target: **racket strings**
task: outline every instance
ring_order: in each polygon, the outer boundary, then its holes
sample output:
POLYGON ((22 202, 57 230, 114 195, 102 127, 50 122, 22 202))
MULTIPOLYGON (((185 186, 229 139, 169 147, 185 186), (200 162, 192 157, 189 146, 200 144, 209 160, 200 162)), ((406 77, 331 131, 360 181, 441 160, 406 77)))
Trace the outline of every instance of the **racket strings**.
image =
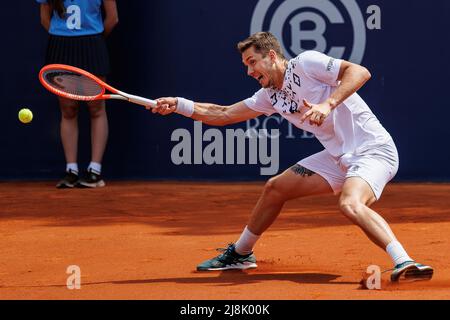
POLYGON ((103 87, 94 80, 82 74, 77 73, 72 71, 62 70, 48 70, 43 74, 43 78, 46 83, 55 90, 60 91, 73 96, 77 96, 84 99, 92 98, 92 99, 102 94, 104 90, 103 91, 103 87))

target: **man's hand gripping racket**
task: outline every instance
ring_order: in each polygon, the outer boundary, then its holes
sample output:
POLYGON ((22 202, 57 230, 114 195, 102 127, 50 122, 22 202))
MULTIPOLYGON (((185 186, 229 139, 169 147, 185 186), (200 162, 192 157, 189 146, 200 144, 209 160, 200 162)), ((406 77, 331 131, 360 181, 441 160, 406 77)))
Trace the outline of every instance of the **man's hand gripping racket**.
POLYGON ((51 92, 59 96, 70 99, 83 101, 87 101, 107 99, 116 99, 128 101, 140 105, 145 106, 147 109, 156 107, 157 101, 130 94, 120 91, 107 84, 99 78, 84 70, 71 66, 60 64, 51 64, 43 67, 39 74, 39 79, 43 86, 51 92), (105 93, 107 89, 112 94, 105 93))

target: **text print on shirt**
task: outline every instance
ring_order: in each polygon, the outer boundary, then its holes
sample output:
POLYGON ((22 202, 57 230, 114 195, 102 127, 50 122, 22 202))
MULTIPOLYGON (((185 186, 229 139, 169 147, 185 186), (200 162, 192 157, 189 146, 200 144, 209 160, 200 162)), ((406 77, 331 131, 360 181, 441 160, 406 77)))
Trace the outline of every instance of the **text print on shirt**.
POLYGON ((80 30, 81 28, 81 10, 79 6, 77 5, 70 5, 67 9, 67 13, 69 16, 66 21, 66 25, 69 30, 74 30, 72 29, 80 30))

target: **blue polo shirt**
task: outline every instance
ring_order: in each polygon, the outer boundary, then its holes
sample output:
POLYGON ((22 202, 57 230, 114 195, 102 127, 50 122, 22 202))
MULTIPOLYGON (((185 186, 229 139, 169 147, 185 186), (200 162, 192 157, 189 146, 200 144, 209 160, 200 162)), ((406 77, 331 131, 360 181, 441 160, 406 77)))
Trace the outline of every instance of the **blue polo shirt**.
MULTIPOLYGON (((56 11, 54 11, 51 19, 49 33, 53 35, 62 36, 78 36, 98 34, 104 32, 103 19, 101 13, 101 8, 102 0, 65 0, 64 5, 66 9, 66 14, 61 18, 56 11)), ((39 3, 47 3, 47 0, 35 0, 39 3)))

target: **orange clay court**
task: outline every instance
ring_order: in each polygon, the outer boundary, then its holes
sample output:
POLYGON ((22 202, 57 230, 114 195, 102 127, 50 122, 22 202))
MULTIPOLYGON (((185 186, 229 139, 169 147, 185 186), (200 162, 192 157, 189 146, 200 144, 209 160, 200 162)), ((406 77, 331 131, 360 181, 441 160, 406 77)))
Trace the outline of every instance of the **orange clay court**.
POLYGON ((368 240, 359 228, 351 224, 338 212, 336 196, 311 197, 288 202, 275 222, 256 244, 255 253, 258 260, 258 268, 245 271, 211 272, 195 272, 197 264, 219 253, 214 250, 237 239, 263 187, 263 183, 112 182, 105 188, 87 189, 55 190, 53 183, 0 183, 0 299, 157 299, 161 300, 206 299, 282 300, 313 299, 450 299, 450 266, 448 254, 450 247, 450 184, 414 184, 392 183, 387 186, 380 201, 373 206, 389 223, 412 257, 435 268, 433 280, 393 285, 388 280, 389 272, 382 275, 381 290, 362 290, 359 283, 369 264, 379 265, 382 270, 391 268, 391 262, 388 256, 368 240), (66 286, 67 276, 66 270, 69 265, 78 265, 81 270, 81 289, 69 290, 66 286))

